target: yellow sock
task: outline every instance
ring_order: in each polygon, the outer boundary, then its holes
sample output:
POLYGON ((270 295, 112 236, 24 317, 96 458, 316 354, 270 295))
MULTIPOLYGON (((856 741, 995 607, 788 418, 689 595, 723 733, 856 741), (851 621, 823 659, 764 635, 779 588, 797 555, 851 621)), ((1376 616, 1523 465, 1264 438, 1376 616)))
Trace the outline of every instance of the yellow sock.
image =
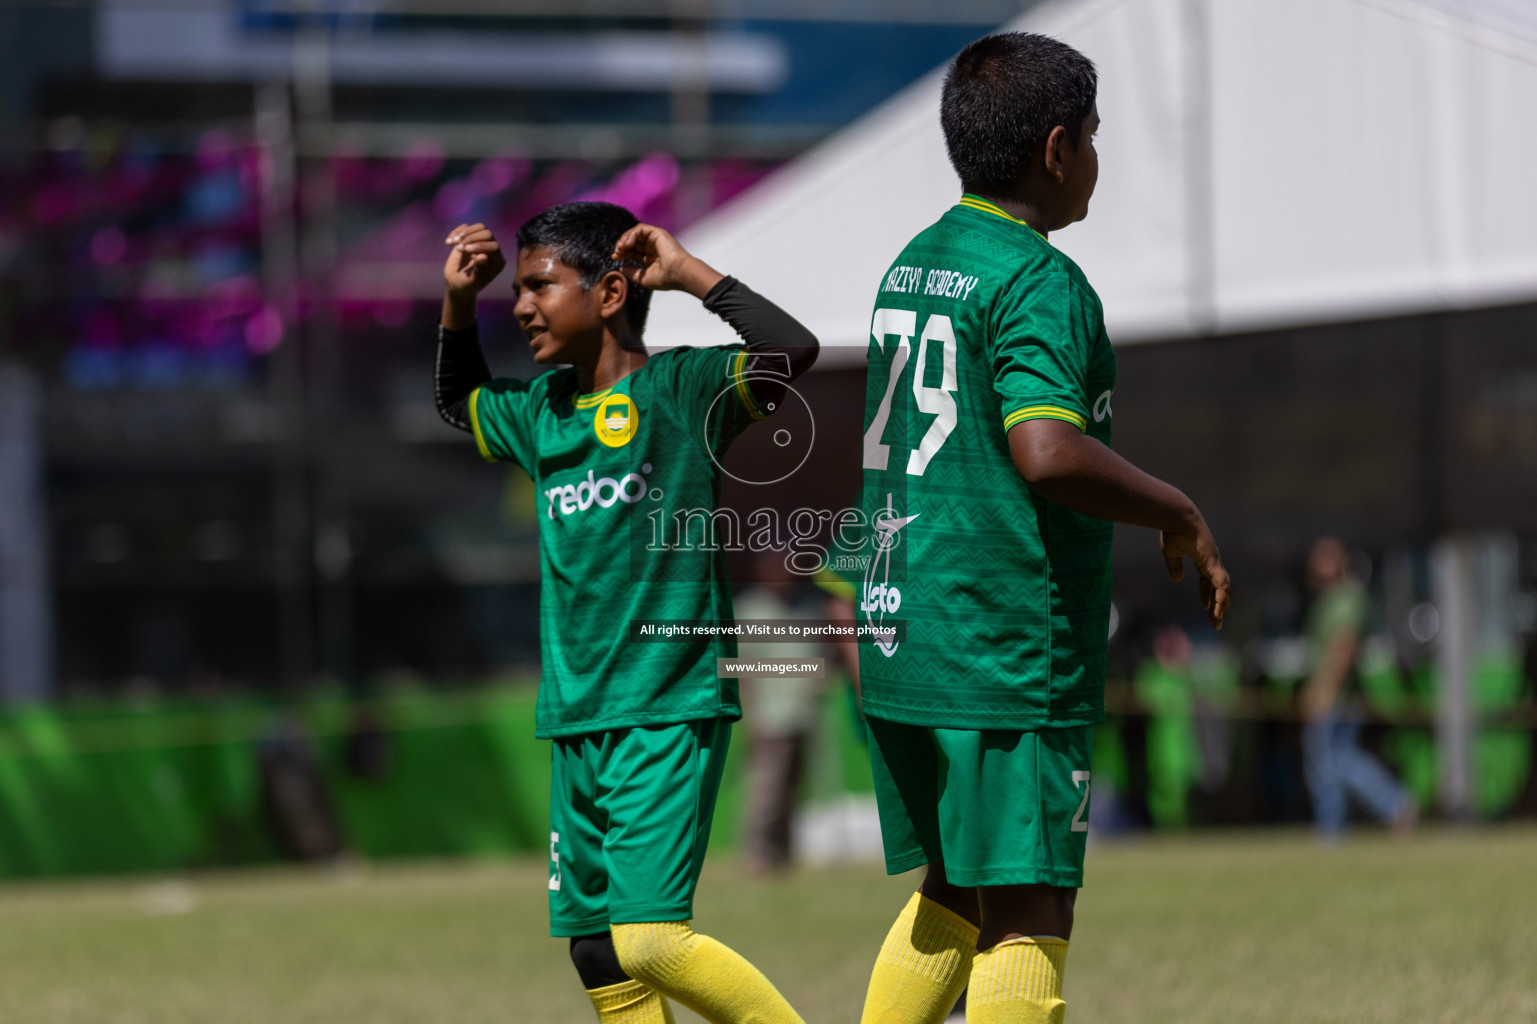
POLYGON ((948 1015, 966 984, 971 971, 978 929, 963 918, 916 892, 888 933, 871 976, 861 1024, 938 1024, 948 1015))
POLYGON ((660 922, 654 923, 611 925, 611 934, 620 965, 632 977, 684 1005, 714 1024, 805 1024, 777 990, 757 969, 735 952, 711 938, 694 933, 689 922, 660 922))
POLYGON ((1061 999, 1063 973, 1068 943, 1061 939, 1042 937, 1011 939, 975 956, 967 1002, 967 1024, 1062 1024, 1066 1003, 1061 999))
POLYGON ((633 979, 618 984, 587 990, 597 1012, 600 1024, 674 1024, 674 1019, 666 1000, 662 995, 642 982, 633 979))

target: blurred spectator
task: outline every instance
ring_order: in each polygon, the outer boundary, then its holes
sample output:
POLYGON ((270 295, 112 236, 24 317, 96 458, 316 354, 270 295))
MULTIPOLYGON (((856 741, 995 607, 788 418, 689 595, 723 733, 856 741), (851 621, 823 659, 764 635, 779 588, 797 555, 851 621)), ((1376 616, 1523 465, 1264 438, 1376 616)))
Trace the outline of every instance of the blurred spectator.
MULTIPOLYGON (((749 740, 749 767, 745 854, 749 871, 771 874, 790 866, 792 843, 792 820, 824 683, 820 678, 766 675, 744 677, 740 680, 749 740)), ((734 609, 738 620, 821 619, 824 603, 804 587, 786 563, 785 551, 770 549, 755 559, 756 583, 738 596, 734 609)), ((823 646, 815 642, 740 642, 738 648, 739 657, 812 660, 824 654, 823 646)))
POLYGON ((358 779, 373 782, 381 781, 389 775, 394 762, 394 748, 391 736, 378 710, 365 705, 359 705, 354 711, 349 725, 344 748, 345 762, 351 774, 358 779))
POLYGON ((1191 644, 1187 634, 1176 625, 1160 630, 1153 643, 1153 657, 1142 665, 1135 679, 1136 697, 1150 712, 1146 738, 1147 772, 1147 806, 1154 825, 1160 829, 1185 827, 1189 822, 1188 792, 1202 777, 1203 763, 1193 716, 1191 644))
MULTIPOLYGON (((856 607, 860 585, 858 580, 825 567, 814 578, 814 582, 824 593, 823 613, 830 622, 857 628, 861 619, 856 607)), ((868 744, 868 736, 860 702, 859 647, 857 639, 851 634, 834 640, 832 645, 849 686, 843 689, 847 712, 856 738, 862 746, 868 744)))
POLYGON ((305 861, 324 861, 337 859, 344 851, 345 847, 329 790, 311 741, 303 724, 292 716, 280 715, 269 726, 258 743, 257 758, 263 810, 275 845, 288 858, 305 861))
POLYGON ((1236 709, 1239 683, 1239 660, 1230 647, 1217 643, 1205 643, 1192 653, 1190 673, 1194 703, 1195 728, 1200 759, 1199 787, 1208 797, 1216 795, 1228 785, 1232 774, 1235 737, 1233 715, 1236 709))
POLYGON ((1404 787, 1382 765, 1359 745, 1360 723, 1342 701, 1354 671, 1367 611, 1367 597, 1364 585, 1349 574, 1347 548, 1338 538, 1323 537, 1313 543, 1307 558, 1307 575, 1317 595, 1304 624, 1309 673, 1303 695, 1305 723, 1303 738, 1306 781, 1312 797, 1315 821, 1322 839, 1335 841, 1345 829, 1349 800, 1353 797, 1374 817, 1404 831, 1411 830, 1418 817, 1417 804, 1404 787))

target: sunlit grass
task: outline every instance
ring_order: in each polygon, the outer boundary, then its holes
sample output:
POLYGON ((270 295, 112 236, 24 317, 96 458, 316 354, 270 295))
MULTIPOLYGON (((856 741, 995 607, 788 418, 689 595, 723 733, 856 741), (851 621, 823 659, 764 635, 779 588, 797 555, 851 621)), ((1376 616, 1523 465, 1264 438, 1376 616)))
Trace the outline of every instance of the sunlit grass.
MULTIPOLYGON (((1427 833, 1406 844, 1365 833, 1335 849, 1320 849, 1301 833, 1206 835, 1098 846, 1092 850, 1068 968, 1070 1022, 1298 1024, 1302 1022, 1512 1022, 1537 1020, 1537 829, 1427 833)), ((545 935, 545 865, 540 861, 398 865, 330 871, 273 870, 153 880, 32 884, 0 890, 0 1020, 66 1024, 292 1024, 496 1024, 593 1019, 561 942, 545 935)), ((800 872, 778 883, 749 882, 730 862, 716 861, 705 871, 695 926, 739 949, 762 967, 812 1023, 857 1021, 871 959, 914 882, 864 867, 800 872)))

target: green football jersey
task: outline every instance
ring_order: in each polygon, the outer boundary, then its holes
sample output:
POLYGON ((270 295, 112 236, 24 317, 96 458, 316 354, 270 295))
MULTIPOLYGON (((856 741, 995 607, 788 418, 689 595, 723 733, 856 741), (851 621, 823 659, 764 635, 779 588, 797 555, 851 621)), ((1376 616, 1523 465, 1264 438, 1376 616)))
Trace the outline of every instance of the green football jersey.
POLYGON ((745 346, 664 350, 604 392, 579 395, 576 370, 567 368, 524 381, 497 378, 471 393, 470 421, 481 455, 491 461, 515 461, 531 475, 537 492, 541 569, 540 615, 542 671, 537 705, 536 734, 545 738, 641 725, 665 724, 719 716, 741 717, 736 680, 716 678, 716 657, 735 657, 735 641, 728 636, 631 641, 631 620, 732 619, 732 609, 722 550, 711 550, 702 528, 682 533, 719 506, 720 458, 741 430, 762 415, 743 376, 745 346))
POLYGON ((908 244, 881 283, 872 319, 863 450, 863 511, 870 525, 859 614, 873 624, 900 622, 901 633, 859 645, 864 710, 877 718, 936 727, 1030 729, 1091 724, 1102 719, 1110 605, 1112 524, 1048 501, 1028 488, 1011 461, 1006 432, 1032 417, 1062 419, 1109 446, 1115 365, 1098 298, 1077 266, 1026 224, 969 194, 908 244))

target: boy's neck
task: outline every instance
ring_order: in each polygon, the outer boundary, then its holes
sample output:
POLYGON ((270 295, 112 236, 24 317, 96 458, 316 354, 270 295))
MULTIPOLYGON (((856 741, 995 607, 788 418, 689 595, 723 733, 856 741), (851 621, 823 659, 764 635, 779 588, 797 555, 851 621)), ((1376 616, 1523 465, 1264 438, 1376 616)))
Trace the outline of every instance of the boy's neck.
POLYGON ((1027 199, 980 192, 972 190, 973 194, 992 203, 1016 219, 1022 221, 1043 237, 1048 236, 1047 220, 1043 210, 1039 205, 1027 199))
POLYGON ((590 364, 578 364, 579 393, 589 394, 606 390, 647 362, 648 354, 640 342, 626 338, 622 340, 606 332, 596 361, 590 364))

